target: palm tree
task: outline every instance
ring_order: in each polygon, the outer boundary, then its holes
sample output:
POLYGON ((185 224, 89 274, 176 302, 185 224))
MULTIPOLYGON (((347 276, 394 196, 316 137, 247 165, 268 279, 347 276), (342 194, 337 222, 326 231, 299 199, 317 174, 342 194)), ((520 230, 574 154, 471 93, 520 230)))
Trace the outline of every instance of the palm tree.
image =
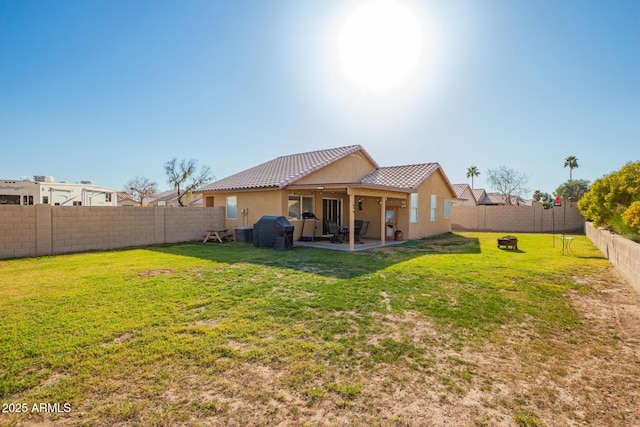
POLYGON ((570 180, 572 180, 572 170, 579 167, 578 163, 578 159, 574 156, 568 156, 565 160, 564 165, 565 169, 568 166, 570 170, 570 180))
POLYGON ((472 185, 471 187, 473 190, 474 186, 474 177, 481 175, 480 174, 480 172, 476 166, 472 166, 468 168, 467 171, 466 177, 472 179, 472 185))

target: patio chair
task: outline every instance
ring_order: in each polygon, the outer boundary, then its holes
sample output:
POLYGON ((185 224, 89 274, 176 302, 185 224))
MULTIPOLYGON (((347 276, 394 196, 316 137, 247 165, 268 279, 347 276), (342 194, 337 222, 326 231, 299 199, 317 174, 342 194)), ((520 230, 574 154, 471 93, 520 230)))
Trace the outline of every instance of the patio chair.
POLYGON ((359 242, 359 243, 363 244, 364 242, 360 240, 360 236, 361 237, 367 232, 370 221, 366 221, 364 222, 363 222, 360 228, 360 231, 357 237, 359 242))
POLYGON ((362 220, 355 220, 354 223, 354 240, 357 242, 361 243, 360 241, 360 237, 362 228, 364 221, 362 220))
POLYGON ((342 243, 342 241, 339 236, 339 232, 337 224, 335 221, 327 221, 327 228, 330 234, 332 235, 331 240, 332 243, 342 243))

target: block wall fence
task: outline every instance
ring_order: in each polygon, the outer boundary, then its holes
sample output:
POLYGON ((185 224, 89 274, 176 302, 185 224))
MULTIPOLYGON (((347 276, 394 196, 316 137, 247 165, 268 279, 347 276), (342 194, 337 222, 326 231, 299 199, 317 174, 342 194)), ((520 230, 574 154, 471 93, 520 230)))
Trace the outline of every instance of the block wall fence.
POLYGON ((532 206, 451 206, 451 223, 452 231, 481 231, 535 233, 565 233, 584 234, 585 221, 576 206, 564 206, 544 209, 541 203, 537 203, 532 206))
POLYGON ((27 257, 49 255, 73 252, 192 241, 201 239, 208 229, 224 229, 224 207, 188 208, 154 207, 99 207, 77 206, 64 207, 45 205, 21 206, 5 205, 0 207, 0 258, 27 257))
POLYGON ((603 229, 596 229, 589 221, 586 225, 586 235, 594 244, 602 252, 621 275, 627 280, 638 293, 640 293, 640 244, 611 233, 603 229))

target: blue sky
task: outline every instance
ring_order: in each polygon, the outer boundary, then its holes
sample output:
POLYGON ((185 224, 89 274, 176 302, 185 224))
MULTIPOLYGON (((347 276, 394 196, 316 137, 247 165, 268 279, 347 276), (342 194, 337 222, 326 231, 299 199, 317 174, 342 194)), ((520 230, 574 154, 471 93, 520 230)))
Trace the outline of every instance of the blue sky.
POLYGON ((481 171, 475 186, 490 189, 485 181, 487 169, 507 165, 529 176, 528 187, 551 193, 570 176, 562 161, 571 154, 580 160, 573 178, 592 180, 640 158, 640 1, 529 0, 407 0, 420 20, 429 48, 412 80, 390 95, 376 96, 344 79, 336 65, 335 42, 343 17, 359 4, 356 0, 198 1, 60 1, 0 0, 0 144, 3 153, 0 179, 46 174, 71 182, 89 179, 120 190, 128 179, 143 175, 168 188, 162 165, 173 157, 199 159, 218 179, 281 155, 360 143, 382 166, 439 161, 453 183, 467 182, 466 169, 475 164, 481 171))

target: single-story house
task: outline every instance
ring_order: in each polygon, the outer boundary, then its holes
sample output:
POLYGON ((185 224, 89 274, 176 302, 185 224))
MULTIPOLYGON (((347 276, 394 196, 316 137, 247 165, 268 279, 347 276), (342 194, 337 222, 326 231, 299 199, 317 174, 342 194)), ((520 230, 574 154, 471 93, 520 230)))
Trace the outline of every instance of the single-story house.
POLYGON ((487 194, 485 190, 483 189, 479 189, 475 188, 471 190, 475 198, 477 204, 479 204, 486 198, 487 194))
MULTIPOLYGON (((500 193, 496 192, 492 192, 488 193, 485 193, 485 196, 477 201, 479 205, 507 205, 507 201, 506 196, 500 193)), ((524 205, 526 204, 525 200, 518 196, 509 196, 510 200, 510 205, 524 205)))
MULTIPOLYGON (((225 228, 230 229, 243 226, 251 226, 264 215, 285 216, 294 226, 294 239, 301 237, 302 213, 313 213, 318 219, 318 226, 314 233, 316 237, 329 234, 328 225, 334 223, 354 229, 355 220, 369 222, 366 237, 379 239, 383 246, 386 240, 393 239, 401 232, 403 239, 416 239, 451 231, 450 210, 451 202, 457 195, 439 163, 426 163, 400 166, 382 167, 359 145, 353 145, 279 157, 197 189, 194 193, 202 195, 205 206, 222 206, 226 208, 225 228)), ((349 249, 354 250, 354 233, 349 234, 349 249)), ((311 231, 306 225, 305 236, 311 231)))
POLYGON ((126 192, 118 192, 117 195, 117 202, 118 206, 139 206, 139 202, 135 200, 126 192))
POLYGON ((475 206, 478 204, 475 196, 469 184, 453 184, 453 188, 456 194, 456 199, 451 202, 456 206, 475 206))
MULTIPOLYGON (((158 193, 150 198, 149 205, 152 206, 180 207, 176 190, 168 190, 163 192, 158 193)), ((201 195, 197 194, 189 194, 183 198, 183 202, 185 206, 192 207, 202 207, 202 199, 201 195)))

